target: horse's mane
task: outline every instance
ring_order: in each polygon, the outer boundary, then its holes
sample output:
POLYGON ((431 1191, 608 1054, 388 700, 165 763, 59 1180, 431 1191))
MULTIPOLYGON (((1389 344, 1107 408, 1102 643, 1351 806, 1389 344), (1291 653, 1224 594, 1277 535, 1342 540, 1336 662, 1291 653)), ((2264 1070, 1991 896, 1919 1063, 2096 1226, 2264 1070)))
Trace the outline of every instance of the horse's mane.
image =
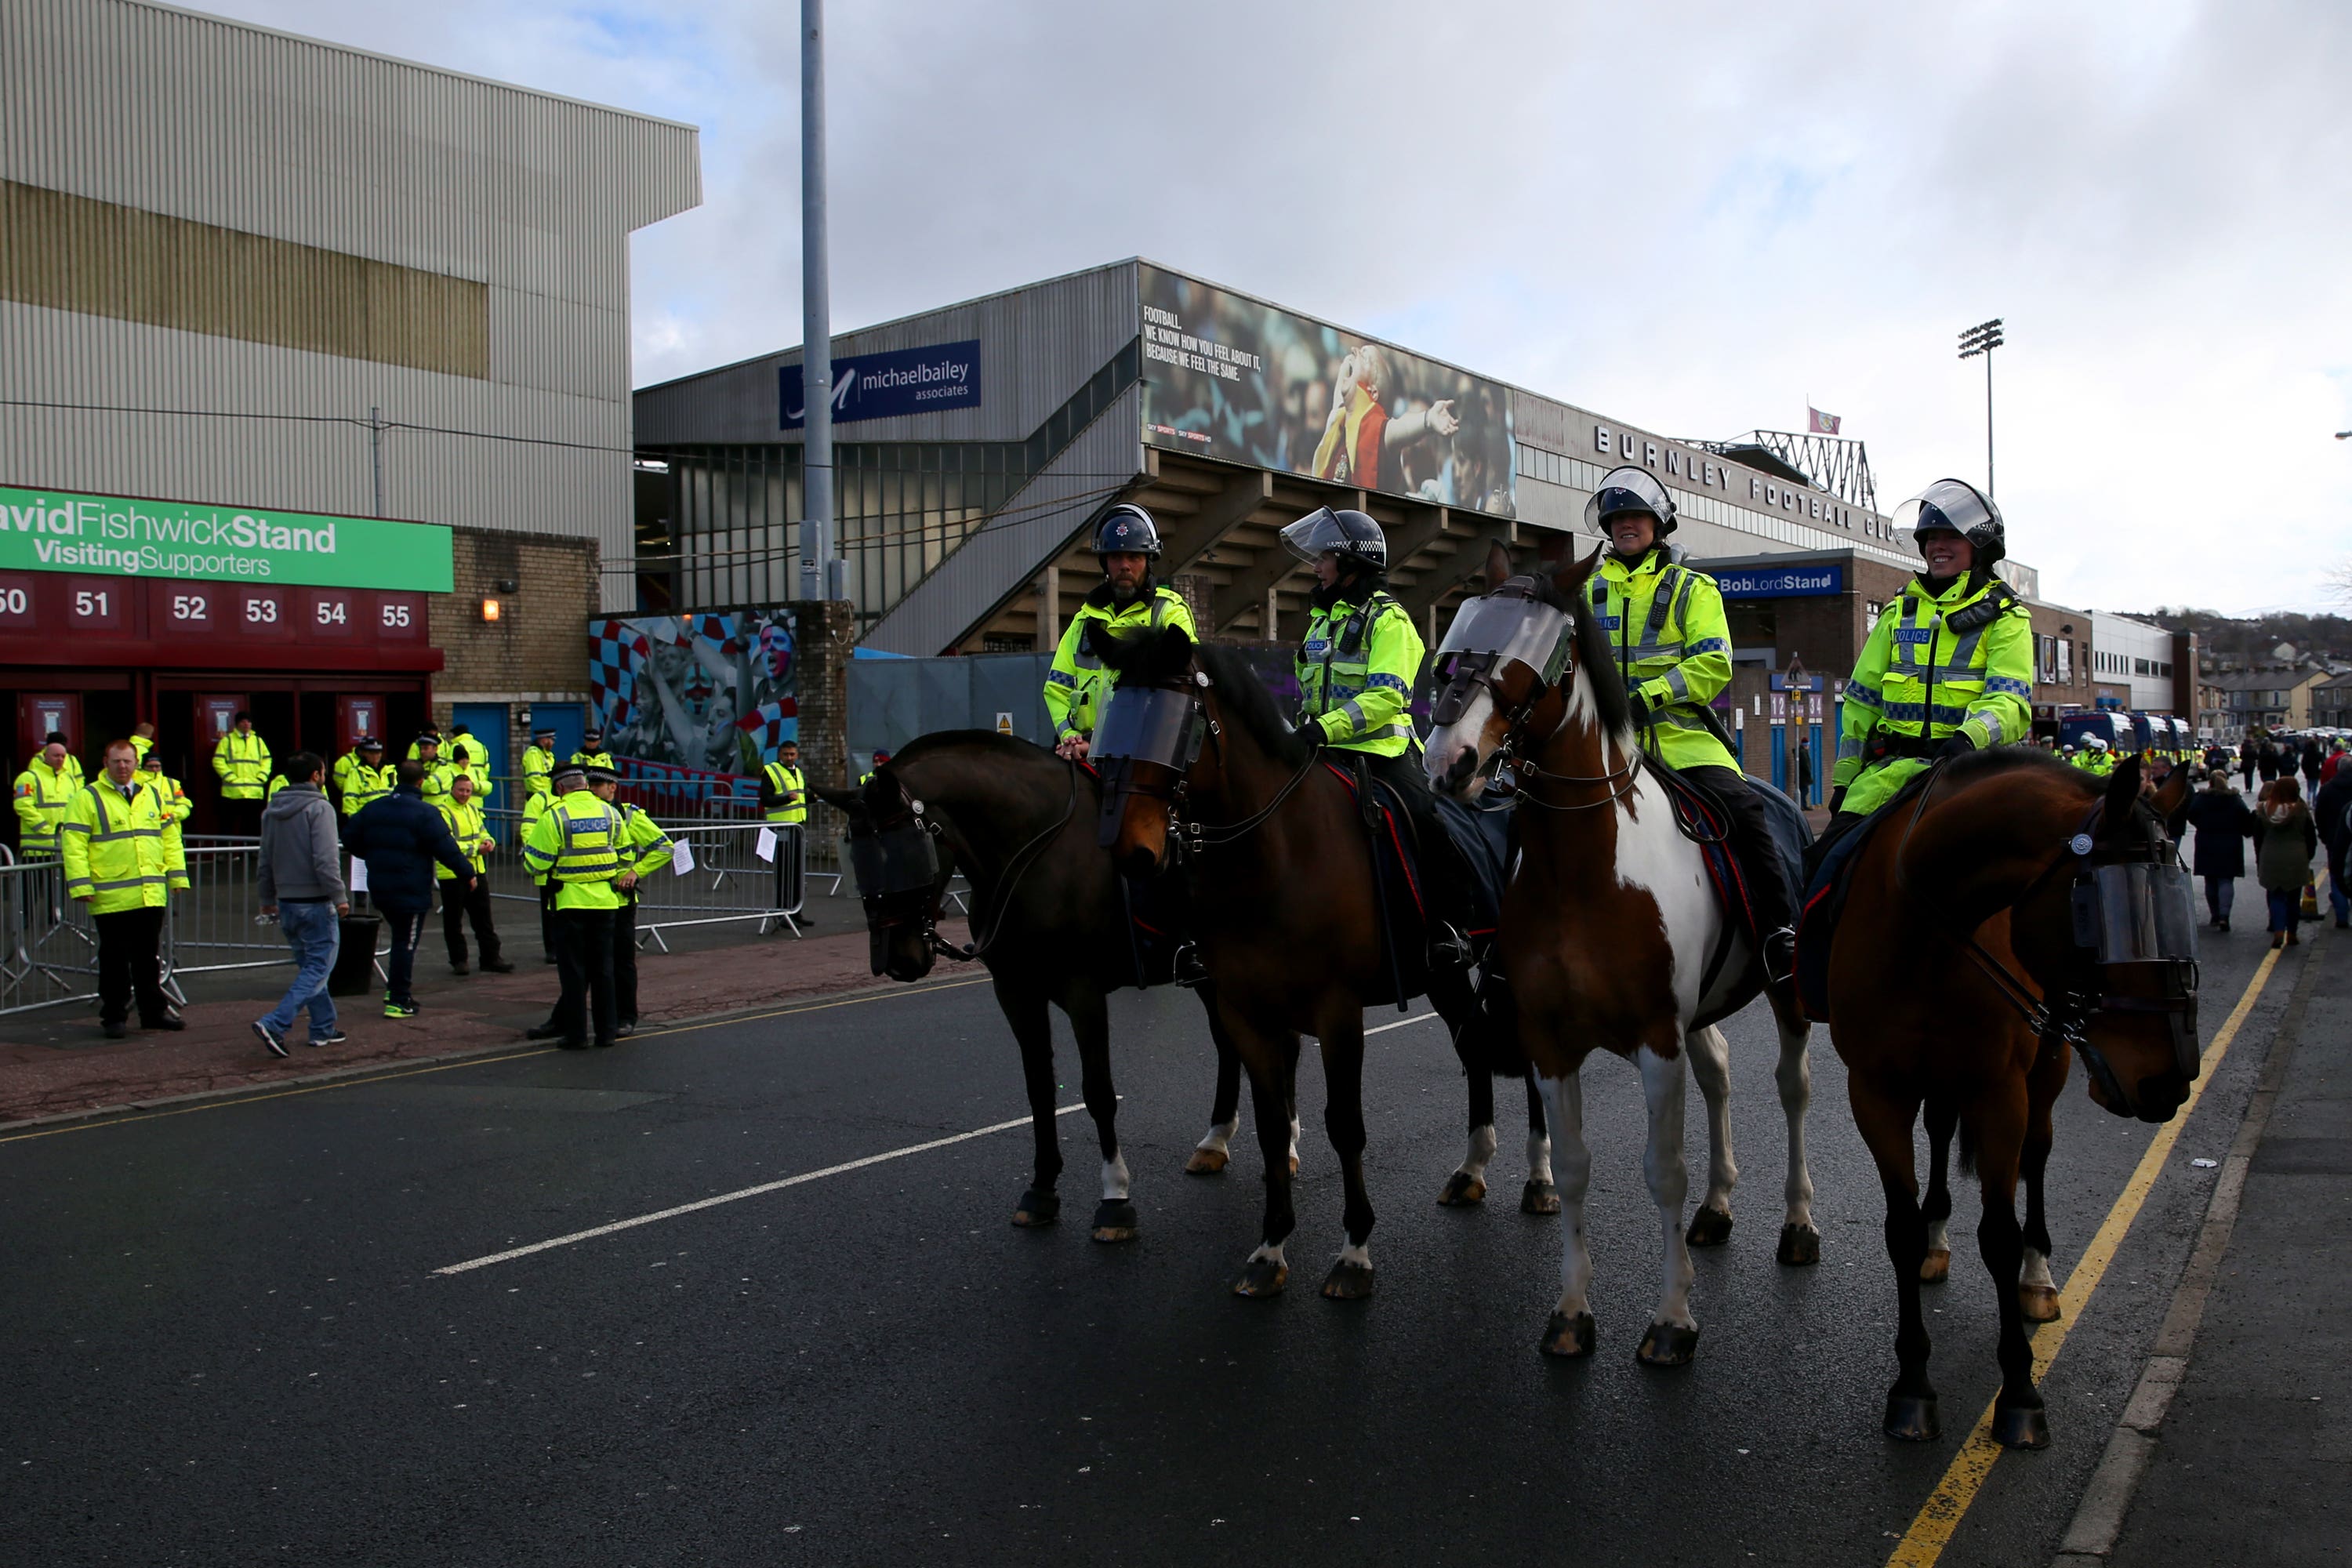
POLYGON ((1998 774, 2021 772, 2036 772, 2074 785, 2086 800, 2104 792, 2105 781, 2069 764, 2052 752, 2023 745, 2007 745, 1973 751, 1947 762, 1944 775, 1948 784, 1958 784, 1998 774))
POLYGON ((1206 670, 1222 700, 1227 717, 1241 727, 1268 755, 1295 767, 1305 763, 1308 743, 1287 725, 1273 697, 1249 664, 1239 653, 1213 644, 1202 644, 1195 650, 1202 668, 1206 670))
POLYGON ((946 749, 950 746, 968 746, 997 752, 1008 756, 1017 753, 1039 754, 1046 749, 1024 739, 988 730, 968 729, 929 732, 911 741, 892 754, 892 764, 919 760, 929 752, 946 749))

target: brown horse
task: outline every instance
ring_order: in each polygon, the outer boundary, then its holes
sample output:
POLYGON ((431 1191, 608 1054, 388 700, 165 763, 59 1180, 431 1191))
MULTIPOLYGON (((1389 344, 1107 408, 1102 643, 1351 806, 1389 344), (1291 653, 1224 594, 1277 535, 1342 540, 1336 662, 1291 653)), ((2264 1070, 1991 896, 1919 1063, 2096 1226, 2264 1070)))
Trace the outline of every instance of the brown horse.
POLYGON ((1880 1173, 1886 1203, 1885 1239, 1899 1293, 1898 1376, 1887 1397, 1884 1428, 1896 1439, 1928 1441, 1939 1434, 1919 1285, 1943 1274, 1944 1148, 1957 1127, 1964 1172, 1973 1164, 1983 1199, 1978 1249, 1998 1291, 2001 1382, 1992 1434, 2008 1447, 2044 1447, 2051 1436, 2023 1321, 2056 1315, 2040 1187, 2052 1141, 2051 1112, 2074 1053, 2084 1057, 2093 1100, 2117 1115, 2169 1121, 2197 1075, 2192 911, 2163 821, 2188 788, 2184 773, 2147 800, 2135 760, 2104 781, 2032 750, 2001 747, 1942 763, 1914 794, 1899 797, 1856 859, 1847 900, 1831 939, 1829 986, 1832 1038, 1848 1070, 1849 1101, 1880 1173), (1914 1126, 1924 1110, 1933 1148, 1933 1183, 1923 1210, 1914 1163, 1914 1126), (2021 1173, 2028 1184, 2028 1216, 2021 1228, 2014 1204, 2021 1173))
MULTIPOLYGON (((1686 1364, 1699 1336, 1688 1299, 1694 1275, 1687 1247, 1727 1239, 1735 1171, 1730 1144, 1728 1045, 1716 1025, 1763 992, 1763 971, 1744 933, 1712 891, 1699 847, 1678 829, 1664 783, 1643 764, 1623 689, 1585 591, 1601 552, 1559 571, 1516 576, 1500 549, 1489 553, 1486 594, 1464 605, 1437 665, 1441 689, 1426 759, 1434 784, 1467 798, 1496 770, 1508 765, 1518 782, 1519 866, 1505 896, 1500 948, 1519 1016, 1519 1041, 1546 1093, 1564 1205, 1562 1289, 1539 1344, 1549 1355, 1590 1355, 1597 1334, 1587 1295, 1591 1272, 1581 1213, 1591 1162, 1582 1141, 1580 1068, 1596 1047, 1628 1058, 1641 1072, 1649 1117, 1644 1174, 1663 1227, 1664 1277, 1658 1307, 1635 1354, 1648 1365, 1686 1364), (1685 1060, 1709 1109, 1712 1156, 1707 1194, 1685 1233, 1683 1139, 1685 1060)), ((1777 1256, 1792 1267, 1819 1261, 1802 1126, 1811 1094, 1807 1030, 1784 996, 1773 998, 1780 1036, 1778 1086, 1789 1129, 1785 1215, 1777 1256)))
MULTIPOLYGON (((1097 647, 1118 678, 1100 730, 1152 738, 1117 763, 1121 782, 1107 804, 1106 840, 1122 871, 1139 877, 1166 867, 1181 841, 1194 931, 1216 994, 1215 1009, 1249 1078, 1268 1184, 1260 1241, 1234 1288, 1242 1296, 1273 1296, 1287 1284, 1286 1241, 1295 1226, 1287 1144, 1301 1035, 1317 1037, 1328 1088, 1325 1126, 1343 1169, 1344 1244, 1321 1289, 1328 1298, 1354 1299, 1370 1294, 1374 1276, 1367 1243, 1375 1218, 1361 1169, 1366 1136, 1360 1102, 1366 999, 1394 994, 1402 968, 1380 927, 1380 883, 1358 799, 1339 773, 1346 754, 1323 752, 1289 730, 1249 666, 1235 655, 1172 628, 1097 647)), ((1462 1052, 1477 1035, 1449 1002, 1441 1005, 1462 1052)), ((1497 1065, 1465 1061, 1475 1079, 1497 1065)))

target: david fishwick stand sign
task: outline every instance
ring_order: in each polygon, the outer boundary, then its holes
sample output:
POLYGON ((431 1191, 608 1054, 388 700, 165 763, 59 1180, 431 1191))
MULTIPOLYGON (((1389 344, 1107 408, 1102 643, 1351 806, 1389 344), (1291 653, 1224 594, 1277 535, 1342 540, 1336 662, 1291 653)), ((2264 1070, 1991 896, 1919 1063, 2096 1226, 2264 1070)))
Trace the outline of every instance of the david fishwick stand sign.
POLYGON ((0 487, 0 568, 202 581, 241 581, 446 593, 453 587, 451 535, 446 528, 426 524, 0 487))

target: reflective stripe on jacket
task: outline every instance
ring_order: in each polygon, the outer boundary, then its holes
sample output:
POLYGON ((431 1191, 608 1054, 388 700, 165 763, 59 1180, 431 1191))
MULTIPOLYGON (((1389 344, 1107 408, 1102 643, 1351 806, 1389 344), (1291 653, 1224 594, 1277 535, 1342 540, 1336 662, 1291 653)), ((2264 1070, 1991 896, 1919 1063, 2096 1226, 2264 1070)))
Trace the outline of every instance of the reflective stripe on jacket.
POLYGON ((620 853, 624 825, 617 807, 584 790, 559 795, 532 826, 523 844, 525 861, 535 876, 551 880, 557 887, 554 909, 617 909, 623 901, 613 882, 622 870, 620 853))
POLYGON ((368 805, 389 795, 397 784, 396 764, 386 763, 372 768, 361 758, 352 755, 345 757, 341 782, 342 814, 354 816, 368 805))
POLYGON ((87 900, 93 915, 165 905, 169 890, 184 890, 188 886, 180 827, 166 815, 159 791, 136 783, 129 798, 109 780, 100 779, 76 792, 60 822, 60 851, 68 896, 87 900))
POLYGON ((26 855, 55 855, 58 825, 75 791, 80 787, 67 769, 52 769, 37 756, 15 779, 12 803, 20 825, 19 847, 26 855))
POLYGON ((1864 752, 1874 735, 1934 742, 1964 732, 1978 748, 2023 742, 2031 735, 2033 654, 2029 612, 1989 573, 1980 584, 1971 576, 1958 579, 1937 595, 1916 576, 1886 608, 1866 641, 1844 692, 1839 755, 1832 774, 1832 785, 1851 789, 1844 809, 1852 813, 1874 809, 1927 763, 1922 758, 1889 757, 1872 767, 1864 752), (1853 788, 1868 773, 1868 788, 1853 788))
POLYGON ((798 824, 805 821, 807 816, 807 800, 804 771, 788 766, 780 761, 768 763, 763 772, 771 795, 780 798, 789 793, 797 793, 798 798, 788 803, 771 805, 765 813, 765 820, 776 824, 798 824))
MULTIPOLYGON (((621 853, 625 868, 634 871, 641 880, 671 863, 673 841, 647 810, 624 803, 615 803, 624 823, 621 853)), ((622 900, 635 904, 642 888, 619 890, 622 900)))
POLYGON ((1110 684, 1110 674, 1085 641, 1089 624, 1099 624, 1110 635, 1128 635, 1173 625, 1198 637, 1188 605, 1182 596, 1166 585, 1155 585, 1123 605, 1115 602, 1106 583, 1087 594, 1059 643, 1042 693, 1057 741, 1072 737, 1090 738, 1110 684))
POLYGON ((1732 679, 1732 655, 1727 615, 1715 579, 1673 561, 1665 548, 1654 548, 1632 563, 1609 552, 1588 583, 1588 596, 1615 655, 1621 679, 1629 693, 1641 697, 1647 717, 1641 738, 1643 748, 1674 768, 1717 767, 1738 771, 1740 766, 1700 714, 1732 679))
POLYGON ((215 746, 211 763, 221 780, 220 795, 232 800, 262 800, 272 763, 270 750, 257 731, 244 735, 232 729, 215 746))
MULTIPOLYGON (((484 808, 478 798, 460 804, 453 797, 445 797, 436 804, 461 853, 478 874, 487 872, 486 857, 489 842, 485 827, 484 808)), ((455 872, 446 866, 436 865, 436 880, 446 882, 455 879, 455 872)))
POLYGON ((1295 668, 1303 693, 1302 714, 1333 747, 1381 756, 1402 755, 1413 739, 1407 711, 1425 648, 1409 614, 1383 591, 1375 591, 1360 605, 1343 598, 1313 612, 1295 668))

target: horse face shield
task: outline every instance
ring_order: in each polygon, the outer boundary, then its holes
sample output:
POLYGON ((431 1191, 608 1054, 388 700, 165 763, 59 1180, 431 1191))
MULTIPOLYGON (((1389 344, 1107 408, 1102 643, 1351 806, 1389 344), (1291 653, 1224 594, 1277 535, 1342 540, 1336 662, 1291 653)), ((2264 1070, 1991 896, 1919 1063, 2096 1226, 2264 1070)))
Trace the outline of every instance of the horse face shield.
POLYGON ((853 826, 849 846, 852 875, 860 893, 869 929, 871 973, 903 980, 919 979, 930 969, 935 935, 933 900, 941 878, 938 850, 929 826, 921 819, 919 803, 912 803, 908 816, 887 826, 853 826))
POLYGON ((2158 1121, 2168 1120, 2202 1068, 2195 1020, 2198 983, 2196 918, 2189 872, 2165 858, 2153 837, 2144 855, 2115 861, 2093 858, 2087 832, 2072 842, 2078 862, 2071 905, 2074 944, 2095 975, 2088 994, 2067 998, 2080 1017, 2074 1040, 2104 1102, 2114 1111, 2158 1121), (2116 1041, 2093 1042, 2086 1027, 2102 1016, 2161 1018, 2169 1054, 2161 1069, 2143 1074, 2136 1086, 2126 1089, 2111 1058, 2116 1041))
POLYGON ((1573 624, 1565 611, 1538 600, 1520 579, 1465 604, 1450 626, 1433 664, 1439 684, 1432 715, 1433 727, 1427 744, 1425 763, 1435 786, 1466 797, 1504 759, 1536 701, 1562 678, 1570 664, 1573 624))
POLYGON ((1104 790, 1097 842, 1118 857, 1132 871, 1156 868, 1165 858, 1168 822, 1182 795, 1184 776, 1200 754, 1208 723, 1192 692, 1179 688, 1123 687, 1116 688, 1106 706, 1090 749, 1090 756, 1101 773, 1104 790), (1160 811, 1138 809, 1140 800, 1159 803, 1160 811))

